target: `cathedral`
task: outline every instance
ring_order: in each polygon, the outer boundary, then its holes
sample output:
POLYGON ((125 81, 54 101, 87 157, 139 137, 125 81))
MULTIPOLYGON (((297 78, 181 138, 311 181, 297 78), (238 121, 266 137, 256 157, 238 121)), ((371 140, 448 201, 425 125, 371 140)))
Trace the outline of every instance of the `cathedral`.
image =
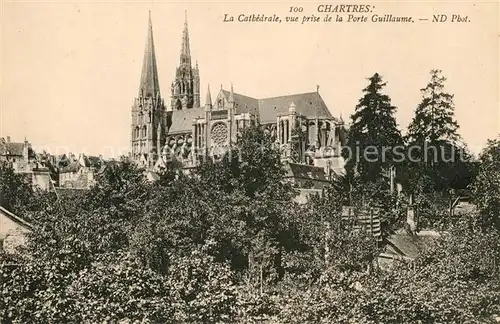
POLYGON ((342 119, 333 117, 319 93, 319 86, 312 92, 285 95, 267 98, 256 98, 235 92, 232 83, 228 91, 221 87, 213 101, 209 85, 203 105, 200 100, 200 74, 197 62, 193 65, 190 49, 188 25, 186 16, 182 36, 180 58, 170 89, 169 106, 161 95, 160 90, 152 28, 151 15, 149 15, 148 30, 140 83, 139 92, 132 107, 131 148, 131 157, 138 164, 150 170, 157 170, 168 167, 168 163, 178 163, 185 168, 195 167, 207 156, 216 157, 221 156, 237 139, 239 133, 252 122, 259 122, 276 140, 276 147, 280 150, 283 161, 299 166, 308 174, 312 170, 324 170, 326 175, 343 170, 343 160, 340 154, 340 147, 345 141, 345 131, 342 119))

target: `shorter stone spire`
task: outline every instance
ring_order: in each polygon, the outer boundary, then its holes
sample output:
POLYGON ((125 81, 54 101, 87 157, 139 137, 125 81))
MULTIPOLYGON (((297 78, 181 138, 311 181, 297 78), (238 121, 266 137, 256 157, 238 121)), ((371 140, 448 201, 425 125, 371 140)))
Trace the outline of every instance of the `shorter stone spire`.
POLYGON ((291 113, 295 113, 296 111, 296 106, 294 102, 292 101, 289 106, 289 112, 291 113))
POLYGON ((210 90, 210 85, 208 85, 206 97, 205 106, 206 109, 209 110, 212 108, 212 102, 210 90))

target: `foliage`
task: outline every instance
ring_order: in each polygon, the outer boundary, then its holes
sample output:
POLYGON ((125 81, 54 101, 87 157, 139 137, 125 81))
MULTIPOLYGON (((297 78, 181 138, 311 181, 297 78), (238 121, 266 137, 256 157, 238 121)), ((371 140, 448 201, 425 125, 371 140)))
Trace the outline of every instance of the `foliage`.
POLYGON ((402 137, 394 116, 397 108, 391 104, 389 96, 380 92, 386 84, 377 72, 369 78, 370 84, 363 90, 364 95, 359 101, 355 109, 355 113, 351 116, 352 122, 349 132, 347 143, 348 150, 344 148, 343 155, 347 160, 346 165, 347 173, 358 173, 363 181, 372 181, 378 178, 382 175, 383 170, 394 164, 397 159, 396 152, 396 148, 402 146, 403 142, 402 137))
POLYGON ((421 89, 422 97, 422 101, 417 108, 413 119, 408 128, 408 136, 411 142, 415 142, 419 143, 423 141, 428 141, 433 145, 439 141, 454 141, 459 138, 457 131, 459 127, 454 118, 454 110, 453 95, 443 92, 444 84, 446 79, 442 74, 442 70, 430 70, 431 79, 425 88, 421 89))
POLYGON ((214 258, 207 255, 201 250, 194 250, 191 255, 177 259, 172 263, 166 283, 169 288, 173 291, 175 303, 175 314, 176 322, 191 323, 233 323, 237 313, 236 305, 237 301, 236 287, 234 281, 234 276, 229 267, 223 264, 215 262, 214 258))
POLYGON ((42 200, 50 199, 50 194, 44 192, 33 187, 26 177, 22 174, 16 173, 12 167, 8 162, 0 161, 0 205, 10 211, 17 213, 28 211, 39 206, 42 200))
POLYGON ((375 180, 370 182, 364 182, 359 175, 345 174, 334 176, 326 190, 327 196, 329 200, 336 199, 337 203, 340 203, 345 206, 351 206, 359 210, 366 210, 372 207, 378 208, 381 212, 380 214, 382 235, 385 237, 393 232, 396 228, 401 227, 401 223, 405 216, 406 205, 402 203, 401 197, 399 199, 395 193, 390 193, 390 180, 384 177, 375 180))
POLYGON ((496 232, 489 231, 485 233, 476 229, 473 218, 459 223, 446 234, 436 240, 435 245, 429 247, 412 263, 395 264, 389 271, 360 272, 355 270, 347 272, 335 267, 324 271, 320 280, 312 283, 296 278, 284 281, 276 290, 276 296, 270 309, 280 308, 272 313, 280 323, 321 323, 344 322, 367 323, 391 322, 398 323, 460 322, 481 323, 491 322, 491 315, 500 312, 499 250, 500 238, 496 232))
POLYGON ((369 315, 373 321, 416 322, 486 322, 489 315, 499 312, 500 283, 498 274, 499 250, 500 238, 496 232, 482 233, 475 224, 475 217, 469 218, 465 217, 462 222, 451 228, 449 233, 436 240, 435 244, 423 251, 413 264, 402 264, 391 272, 383 274, 371 291, 367 299, 366 309, 370 311, 369 315))
MULTIPOLYGON (((244 132, 233 149, 218 162, 208 161, 192 174, 166 171, 156 183, 147 182, 142 171, 126 160, 105 168, 94 187, 74 195, 55 197, 41 196, 25 186, 27 196, 19 195, 17 204, 31 206, 24 211, 35 226, 22 253, 11 255, 0 255, 0 321, 18 323, 37 322, 252 323, 322 323, 349 322, 353 323, 486 322, 492 314, 500 312, 500 235, 484 221, 498 216, 498 156, 499 140, 492 141, 481 156, 480 174, 474 188, 475 198, 484 218, 464 214, 446 225, 446 230, 411 263, 395 263, 391 269, 383 271, 375 266, 382 247, 367 233, 354 230, 352 222, 342 216, 342 207, 347 204, 357 207, 376 206, 382 209, 381 222, 387 236, 398 226, 406 206, 388 191, 388 181, 382 177, 365 183, 359 173, 338 177, 322 192, 301 205, 294 202, 295 189, 282 180, 283 171, 279 153, 273 146, 272 140, 259 125, 253 125, 244 132), (38 206, 27 202, 38 201, 38 206)), ((432 200, 435 193, 424 176, 415 187, 415 204, 431 216, 436 214, 432 200)), ((16 187, 4 186, 14 200, 16 187)), ((14 183, 17 178, 7 170, 5 178, 14 183)))
POLYGON ((434 190, 445 191, 451 188, 460 189, 466 188, 475 175, 474 167, 471 161, 472 157, 465 146, 459 142, 460 138, 458 131, 459 126, 454 117, 454 108, 453 96, 443 91, 446 79, 442 74, 442 70, 430 70, 431 79, 425 88, 421 89, 422 101, 415 110, 415 114, 408 128, 407 140, 408 144, 405 172, 407 184, 415 183, 426 177, 430 179, 434 190))
POLYGON ((2 300, 4 304, 2 319, 20 323, 30 322, 34 320, 38 322, 94 322, 109 321, 116 322, 122 320, 173 323, 170 295, 162 277, 147 269, 142 268, 135 262, 121 252, 117 254, 109 254, 100 256, 98 260, 78 271, 72 271, 55 260, 25 260, 22 265, 9 266, 3 265, 0 270, 4 292, 2 300))
POLYGON ((484 226, 489 226, 494 225, 500 232, 500 137, 496 139, 488 141, 487 146, 482 152, 480 156, 480 165, 477 177, 472 186, 474 202, 480 210, 484 226))

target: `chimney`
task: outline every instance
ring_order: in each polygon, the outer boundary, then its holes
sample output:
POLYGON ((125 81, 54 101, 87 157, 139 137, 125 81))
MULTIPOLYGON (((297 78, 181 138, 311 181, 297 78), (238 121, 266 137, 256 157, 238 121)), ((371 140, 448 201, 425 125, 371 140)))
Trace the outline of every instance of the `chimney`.
POLYGON ((25 161, 28 161, 29 159, 29 144, 27 140, 25 139, 23 147, 23 157, 25 161))

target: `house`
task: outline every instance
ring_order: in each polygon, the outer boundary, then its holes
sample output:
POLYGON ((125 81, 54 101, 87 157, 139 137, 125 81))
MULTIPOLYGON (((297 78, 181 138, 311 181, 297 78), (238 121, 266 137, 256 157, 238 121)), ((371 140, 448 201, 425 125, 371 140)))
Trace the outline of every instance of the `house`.
POLYGON ((321 189, 326 186, 329 182, 326 176, 323 168, 311 165, 304 164, 294 163, 288 161, 284 161, 284 166, 286 173, 285 177, 284 175, 285 180, 289 181, 295 186, 300 188, 311 189, 321 189))
POLYGON ((24 175, 27 181, 35 187, 38 187, 44 190, 51 190, 53 187, 52 178, 54 174, 40 161, 32 148, 30 143, 26 140, 23 142, 12 142, 9 136, 5 138, 0 138, 0 161, 7 162, 13 169, 16 173, 24 175))
POLYGON ((74 158, 71 154, 68 159, 58 171, 59 179, 58 183, 60 187, 82 189, 90 188, 95 182, 95 177, 104 164, 102 157, 87 156, 84 154, 80 154, 78 158, 74 158))
POLYGON ((32 225, 4 208, 0 206, 0 249, 8 253, 13 253, 17 247, 24 245, 26 242, 26 234, 32 230, 32 225))
POLYGON ((0 138, 0 161, 4 161, 10 163, 15 171, 22 170, 26 170, 30 169, 29 164, 35 160, 35 154, 30 144, 25 138, 25 142, 12 142, 10 136, 5 137, 7 138, 0 138))

